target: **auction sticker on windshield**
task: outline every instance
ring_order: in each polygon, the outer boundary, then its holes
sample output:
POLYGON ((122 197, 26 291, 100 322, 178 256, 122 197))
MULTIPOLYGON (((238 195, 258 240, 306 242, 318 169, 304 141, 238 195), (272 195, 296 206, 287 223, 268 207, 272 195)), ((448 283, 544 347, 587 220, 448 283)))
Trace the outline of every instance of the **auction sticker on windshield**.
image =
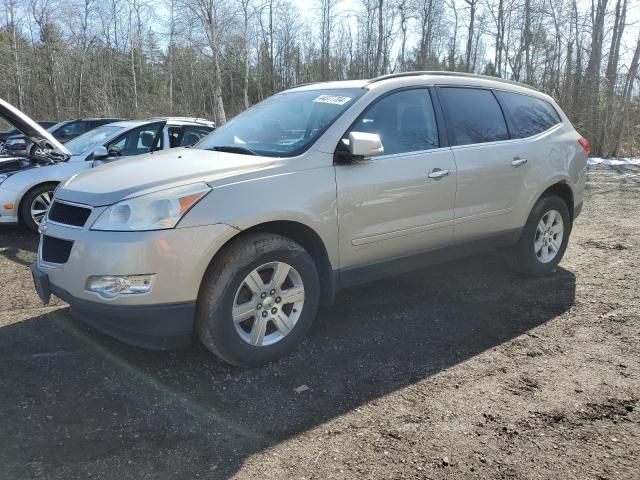
POLYGON ((318 103, 322 103, 338 105, 343 105, 349 102, 352 98, 350 97, 334 95, 329 95, 325 94, 319 96, 312 101, 318 103))

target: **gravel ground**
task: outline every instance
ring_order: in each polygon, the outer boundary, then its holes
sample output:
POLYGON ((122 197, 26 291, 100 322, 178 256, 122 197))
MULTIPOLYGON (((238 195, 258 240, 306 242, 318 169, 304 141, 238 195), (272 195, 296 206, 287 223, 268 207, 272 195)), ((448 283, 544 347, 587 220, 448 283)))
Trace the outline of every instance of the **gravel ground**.
POLYGON ((0 376, 0 479, 149 478, 269 479, 398 478, 431 479, 483 478, 612 479, 640 478, 640 286, 640 167, 597 167, 590 171, 585 211, 577 220, 566 257, 555 274, 545 279, 524 278, 508 270, 499 254, 479 256, 342 292, 333 308, 322 311, 309 337, 295 354, 275 364, 252 370, 237 370, 219 362, 198 345, 172 352, 151 352, 129 347, 95 332, 70 318, 62 301, 43 308, 33 290, 27 264, 34 260, 37 238, 16 228, 0 228, 0 357, 2 368, 0 376))

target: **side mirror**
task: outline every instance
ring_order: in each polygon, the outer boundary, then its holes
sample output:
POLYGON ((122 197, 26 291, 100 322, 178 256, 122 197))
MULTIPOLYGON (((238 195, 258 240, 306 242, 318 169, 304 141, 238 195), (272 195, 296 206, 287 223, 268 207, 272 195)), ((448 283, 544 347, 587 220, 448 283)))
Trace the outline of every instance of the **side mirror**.
POLYGON ((348 144, 349 151, 354 158, 365 158, 375 156, 384 153, 384 149, 379 135, 373 133, 357 132, 351 132, 349 135, 349 146, 348 144))
POLYGON ((103 160, 109 157, 109 153, 105 146, 97 146, 93 152, 93 155, 88 159, 95 160, 103 160))

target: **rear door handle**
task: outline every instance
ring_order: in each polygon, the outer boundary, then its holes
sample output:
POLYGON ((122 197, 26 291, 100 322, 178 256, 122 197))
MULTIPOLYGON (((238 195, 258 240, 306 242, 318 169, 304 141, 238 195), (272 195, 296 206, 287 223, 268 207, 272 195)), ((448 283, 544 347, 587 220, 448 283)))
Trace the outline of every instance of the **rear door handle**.
POLYGON ((518 167, 527 163, 527 159, 523 158, 520 158, 516 157, 511 161, 511 165, 515 167, 518 167))
POLYGON ((444 170, 437 168, 435 168, 432 172, 428 174, 428 178, 435 179, 439 179, 448 175, 449 175, 450 171, 448 170, 444 170))

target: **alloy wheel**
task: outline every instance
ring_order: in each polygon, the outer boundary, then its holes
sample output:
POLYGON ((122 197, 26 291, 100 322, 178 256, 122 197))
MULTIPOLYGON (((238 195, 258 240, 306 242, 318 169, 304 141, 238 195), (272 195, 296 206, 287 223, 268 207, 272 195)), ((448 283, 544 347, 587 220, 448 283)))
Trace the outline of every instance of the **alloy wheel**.
POLYGON ((296 269, 284 262, 270 262, 255 269, 247 275, 238 289, 234 298, 232 316, 236 331, 243 340, 253 346, 267 346, 278 342, 285 338, 294 328, 301 314, 304 303, 305 291, 302 279, 296 269))
POLYGON ((534 251, 537 258, 541 263, 548 263, 552 262, 560 250, 562 244, 564 233, 564 226, 562 216, 557 210, 553 209, 546 212, 542 217, 537 226, 534 238, 534 251))
POLYGON ((53 191, 46 191, 37 196, 33 201, 31 205, 30 212, 32 220, 34 221, 36 225, 39 225, 44 217, 51 203, 53 191))

